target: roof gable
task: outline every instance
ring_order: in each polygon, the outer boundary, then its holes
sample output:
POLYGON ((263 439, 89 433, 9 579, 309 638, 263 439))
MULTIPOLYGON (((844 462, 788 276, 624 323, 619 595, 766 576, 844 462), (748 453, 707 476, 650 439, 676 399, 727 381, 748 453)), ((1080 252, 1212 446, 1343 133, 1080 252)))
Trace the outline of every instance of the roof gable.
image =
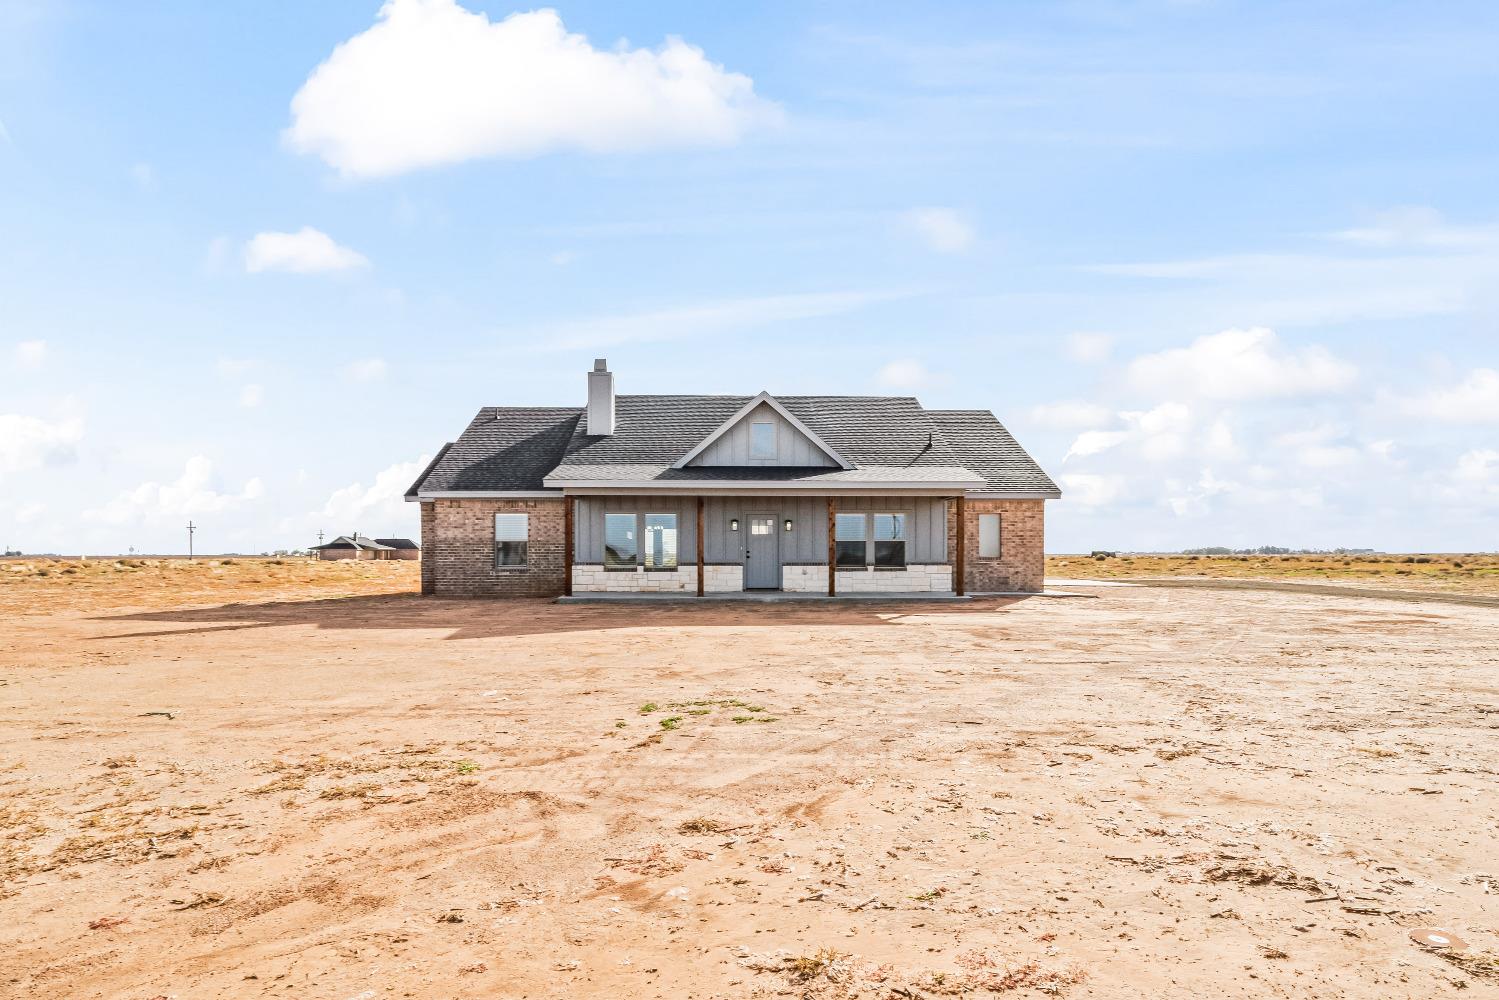
POLYGON ((835 467, 849 470, 855 467, 770 394, 763 391, 750 400, 672 465, 675 470, 690 466, 746 466, 835 467), (775 458, 754 458, 749 449, 749 435, 752 423, 769 422, 775 429, 775 458))

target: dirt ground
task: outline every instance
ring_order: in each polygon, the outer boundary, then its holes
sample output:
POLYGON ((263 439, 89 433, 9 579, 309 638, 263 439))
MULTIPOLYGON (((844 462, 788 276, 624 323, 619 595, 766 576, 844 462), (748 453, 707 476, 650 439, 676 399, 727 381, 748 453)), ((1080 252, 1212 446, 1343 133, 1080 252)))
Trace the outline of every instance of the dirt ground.
MULTIPOLYGON (((0 587, 0 995, 33 998, 740 997, 1379 997, 1499 996, 1499 611, 1487 607, 1275 592, 1108 587, 1081 597, 916 605, 640 607, 440 600, 404 594, 346 596, 351 580, 234 564, 146 576, 149 566, 71 585, 47 577, 0 587), (1407 936, 1418 927, 1440 927, 1467 942, 1465 950, 1427 951, 1407 936)), ((370 568, 360 588, 409 590, 413 566, 370 568)))

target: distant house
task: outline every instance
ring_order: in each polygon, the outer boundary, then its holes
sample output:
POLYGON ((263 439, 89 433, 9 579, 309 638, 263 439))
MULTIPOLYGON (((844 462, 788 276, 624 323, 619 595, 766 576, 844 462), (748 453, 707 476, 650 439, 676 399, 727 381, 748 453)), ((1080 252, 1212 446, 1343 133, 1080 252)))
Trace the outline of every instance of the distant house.
POLYGON ((414 560, 419 558, 420 551, 418 545, 410 539, 400 538, 371 539, 355 534, 351 536, 339 536, 329 543, 311 548, 321 560, 360 559, 388 560, 393 559, 414 560))
POLYGON ((614 395, 614 377, 601 359, 587 375, 587 405, 580 407, 485 407, 455 442, 445 445, 405 495, 421 509, 422 591, 447 596, 546 596, 587 592, 716 593, 756 590, 822 594, 1036 592, 1044 586, 1044 502, 1061 496, 1058 488, 988 410, 928 410, 912 397, 796 396, 614 395))
POLYGON ((420 546, 410 538, 379 538, 374 541, 390 551, 380 558, 399 560, 418 560, 420 556, 420 546))

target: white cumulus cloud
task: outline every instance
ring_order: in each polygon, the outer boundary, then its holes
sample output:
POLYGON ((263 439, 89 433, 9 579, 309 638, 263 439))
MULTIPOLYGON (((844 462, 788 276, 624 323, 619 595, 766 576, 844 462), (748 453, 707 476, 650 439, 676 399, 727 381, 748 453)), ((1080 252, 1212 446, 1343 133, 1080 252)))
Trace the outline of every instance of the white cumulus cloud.
POLYGON ((1401 409, 1410 416, 1456 423, 1486 423, 1499 422, 1499 370, 1479 367, 1458 384, 1401 400, 1401 409))
POLYGON ((172 483, 145 482, 133 489, 122 492, 104 506, 86 511, 85 518, 112 524, 120 524, 166 517, 191 516, 232 510, 264 497, 264 488, 260 478, 250 478, 238 493, 225 492, 218 488, 212 462, 206 456, 197 455, 188 460, 180 477, 172 483))
POLYGON ((65 464, 76 459, 76 446, 83 434, 83 421, 77 417, 55 422, 20 414, 0 414, 0 473, 17 472, 45 466, 65 464))
POLYGON ((1102 506, 1119 501, 1125 494, 1125 480, 1122 476, 1078 473, 1059 476, 1067 502, 1074 502, 1086 507, 1102 506))
POLYGON ((264 400, 264 391, 262 385, 253 383, 244 385, 241 389, 239 395, 239 403, 243 408, 257 408, 264 400))
POLYGON ((374 25, 342 43, 310 75, 291 102, 292 122, 283 137, 291 149, 316 155, 346 176, 377 177, 486 157, 522 158, 560 149, 606 152, 734 143, 754 124, 777 117, 776 108, 755 95, 751 78, 710 62, 702 50, 672 36, 656 50, 619 46, 606 50, 594 48, 584 36, 568 32, 556 10, 547 9, 513 14, 496 23, 449 0, 387 0, 374 25))
POLYGON ((246 270, 251 273, 281 271, 304 274, 335 272, 361 268, 368 265, 368 259, 358 252, 339 244, 326 234, 312 227, 305 226, 295 233, 279 232, 262 232, 253 237, 245 246, 244 261, 246 270))
POLYGON ((1299 350, 1285 347, 1273 331, 1266 328, 1232 329, 1196 338, 1189 346, 1142 356, 1130 363, 1125 374, 1132 386, 1146 392, 1224 400, 1242 400, 1283 396, 1301 396, 1336 392, 1347 388, 1356 380, 1356 369, 1316 344, 1299 350))
POLYGON ((907 228, 918 237, 927 248, 940 253, 961 253, 971 248, 977 236, 971 224, 954 209, 939 207, 926 207, 910 210, 904 214, 903 220, 907 228))
POLYGON ((367 487, 358 481, 332 493, 321 512, 321 517, 330 521, 334 531, 341 534, 358 530, 363 534, 378 535, 388 527, 411 519, 413 504, 407 504, 403 499, 405 491, 430 461, 430 455, 424 455, 413 461, 391 465, 376 475, 373 484, 367 487))

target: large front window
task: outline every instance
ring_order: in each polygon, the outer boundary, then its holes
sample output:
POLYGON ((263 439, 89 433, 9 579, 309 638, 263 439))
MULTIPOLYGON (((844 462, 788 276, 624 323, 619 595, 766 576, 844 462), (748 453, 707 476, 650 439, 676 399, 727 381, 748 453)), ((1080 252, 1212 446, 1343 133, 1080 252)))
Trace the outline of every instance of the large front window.
POLYGON ((907 565, 907 548, 910 514, 897 512, 884 513, 840 513, 835 516, 835 565, 841 568, 864 568, 868 566, 899 568, 907 565))
POLYGON ((644 565, 647 570, 656 569, 675 569, 678 565, 678 541, 677 514, 644 514, 644 565))
POLYGON ((873 514, 874 557, 873 562, 876 566, 904 567, 906 563, 906 515, 898 513, 873 514))
POLYGON ((637 540, 637 515, 633 513, 623 514, 605 513, 605 538, 604 565, 606 569, 634 569, 637 564, 638 547, 637 540))
POLYGON ((835 524, 835 537, 836 565, 842 567, 864 567, 867 561, 866 524, 866 514, 837 514, 835 524))
POLYGON ((528 527, 528 515, 516 513, 496 513, 495 518, 495 550, 497 567, 524 567, 527 563, 528 527))

